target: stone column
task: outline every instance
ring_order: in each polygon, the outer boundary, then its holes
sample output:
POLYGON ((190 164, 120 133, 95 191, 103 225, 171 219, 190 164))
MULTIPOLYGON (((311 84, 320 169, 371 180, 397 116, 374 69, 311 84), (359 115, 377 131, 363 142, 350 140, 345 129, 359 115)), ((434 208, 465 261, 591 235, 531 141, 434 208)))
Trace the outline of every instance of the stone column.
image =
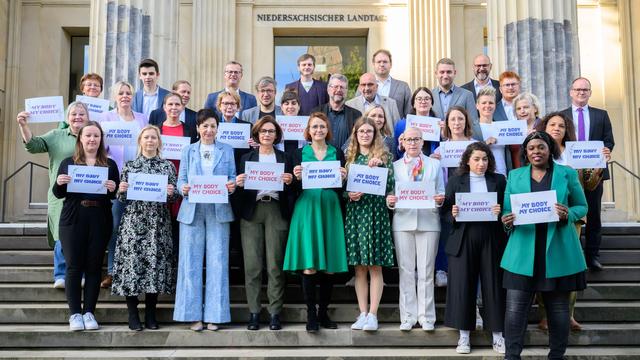
POLYGON ((164 0, 160 1, 144 0, 92 0, 91 6, 90 59, 90 70, 103 75, 105 82, 104 97, 109 98, 111 85, 120 80, 125 80, 131 83, 137 88, 141 86, 137 74, 137 66, 140 60, 151 57, 159 63, 160 71, 160 85, 169 89, 177 74, 177 57, 175 53, 177 46, 178 0, 164 0))
POLYGON ((451 52, 449 29, 450 29, 449 0, 408 0, 408 7, 410 26, 411 60, 412 58, 411 71, 411 87, 425 86, 431 88, 436 84, 434 72, 436 62, 443 57, 449 57, 451 52))
POLYGON ((523 91, 530 91, 540 98, 543 113, 554 110, 566 108, 570 103, 568 89, 573 78, 579 75, 579 57, 577 33, 577 9, 576 0, 557 1, 545 0, 511 1, 487 0, 487 12, 489 28, 489 55, 493 60, 498 73, 505 70, 516 71, 521 77, 523 91))

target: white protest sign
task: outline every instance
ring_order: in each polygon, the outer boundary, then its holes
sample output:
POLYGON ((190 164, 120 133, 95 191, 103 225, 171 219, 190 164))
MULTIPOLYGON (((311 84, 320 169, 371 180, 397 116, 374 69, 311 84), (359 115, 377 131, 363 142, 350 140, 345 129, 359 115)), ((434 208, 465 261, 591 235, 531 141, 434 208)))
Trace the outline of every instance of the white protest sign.
POLYGON ((105 146, 114 145, 118 145, 137 146, 137 140, 140 130, 139 125, 134 121, 106 121, 101 123, 104 135, 105 146))
POLYGON ((460 163, 461 158, 468 145, 473 143, 476 141, 447 141, 445 142, 440 142, 440 166, 449 168, 450 167, 458 167, 460 163))
POLYGON ((89 119, 96 121, 100 120, 100 117, 102 113, 109 111, 109 107, 110 103, 109 101, 104 99, 86 96, 81 95, 77 95, 75 100, 83 103, 87 105, 89 112, 89 119))
POLYGON ((560 219, 555 209, 555 204, 557 203, 556 190, 535 192, 510 195, 511 205, 512 211, 515 216, 514 225, 519 225, 543 223, 556 222, 560 219))
POLYGON ((161 175, 141 173, 128 173, 128 181, 127 200, 134 200, 158 202, 166 202, 167 198, 168 175, 161 175))
POLYGON ((107 189, 104 184, 108 178, 108 167, 92 166, 84 166, 68 165, 68 175, 71 176, 71 180, 67 185, 67 192, 93 194, 107 194, 107 189))
POLYGON ((421 116, 410 114, 407 115, 406 126, 409 127, 414 127, 419 128, 422 132, 423 140, 428 141, 440 141, 440 134, 441 130, 440 125, 440 119, 435 117, 421 116))
POLYGON ((247 161, 245 164, 245 172, 246 176, 244 188, 250 190, 265 190, 284 191, 284 184, 282 179, 282 175, 284 172, 284 163, 268 163, 247 161))
POLYGON ((161 135, 162 143, 162 157, 166 159, 180 160, 183 149, 190 144, 190 137, 175 136, 161 135))
POLYGON ((199 175, 190 177, 190 188, 188 198, 189 203, 228 203, 228 190, 225 185, 228 181, 228 177, 221 175, 199 175))
POLYGON ((455 203, 459 210, 456 221, 461 222, 497 221, 497 214, 493 214, 491 208, 497 204, 497 192, 489 192, 487 193, 455 193, 455 203))
POLYGON ((283 133, 283 140, 305 140, 304 135, 304 130, 306 127, 308 120, 308 116, 287 116, 279 115, 275 118, 282 129, 283 133))
POLYGON ((339 188, 342 186, 342 182, 340 170, 340 161, 313 161, 311 162, 302 162, 302 189, 329 188, 339 188))
POLYGON ((63 96, 51 96, 49 97, 42 97, 25 99, 25 111, 30 112, 29 122, 32 123, 59 122, 65 121, 64 114, 63 96))
POLYGON ((527 123, 523 120, 515 120, 511 121, 497 121, 490 124, 480 124, 484 140, 486 140, 490 137, 495 137, 497 145, 518 145, 522 144, 527 135, 527 123))
POLYGON ((596 168, 607 168, 606 160, 602 150, 604 147, 603 141, 567 141, 565 144, 565 149, 563 155, 563 159, 565 159, 567 165, 575 169, 596 168))
POLYGON ((389 171, 386 167, 370 167, 365 165, 351 164, 348 170, 347 191, 354 192, 359 192, 376 195, 386 195, 386 184, 389 171))
POLYGON ((219 122, 216 140, 227 144, 235 148, 249 148, 248 142, 251 137, 250 132, 251 124, 237 123, 219 122))
POLYGON ((395 193, 397 200, 395 208, 400 209, 404 208, 407 209, 431 209, 435 208, 435 201, 433 198, 435 194, 435 185, 433 182, 413 181, 397 181, 395 184, 395 193))

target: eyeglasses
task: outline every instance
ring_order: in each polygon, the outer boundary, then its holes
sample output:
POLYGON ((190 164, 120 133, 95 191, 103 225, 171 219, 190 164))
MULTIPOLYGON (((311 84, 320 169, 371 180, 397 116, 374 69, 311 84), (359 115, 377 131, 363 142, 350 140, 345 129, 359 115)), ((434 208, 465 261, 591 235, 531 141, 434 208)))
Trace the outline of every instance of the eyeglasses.
POLYGON ((518 82, 514 82, 516 83, 507 83, 500 85, 506 88, 510 88, 518 86, 520 83, 518 82))
POLYGON ((274 129, 261 129, 260 131, 259 129, 259 134, 265 135, 267 134, 272 135, 276 134, 276 130, 274 129))
POLYGON ((491 66, 491 64, 474 64, 474 67, 477 68, 486 68, 491 66))
POLYGON ((346 88, 345 86, 339 85, 330 85, 329 87, 336 90, 345 90, 346 88))
POLYGON ((372 83, 360 83, 359 85, 362 87, 373 87, 378 84, 372 83))
POLYGON ((580 92, 586 92, 584 93, 591 91, 591 89, 583 88, 573 88, 572 90, 579 93, 580 92))
POLYGON ((419 143, 422 139, 423 138, 415 137, 413 138, 404 138, 404 140, 403 141, 409 144, 415 144, 419 143))
POLYGON ((235 106, 239 105, 235 102, 222 102, 221 105, 224 106, 228 107, 229 106, 235 106))
POLYGON ((242 73, 242 71, 226 70, 225 69, 225 74, 232 75, 238 75, 242 73))
POLYGON ((365 130, 363 129, 359 130, 356 132, 360 135, 366 135, 373 134, 374 132, 374 130, 368 129, 365 130))
POLYGON ((259 93, 270 94, 276 93, 275 92, 275 90, 271 89, 262 89, 258 90, 259 93))
POLYGON ((417 103, 423 102, 427 102, 432 101, 432 98, 430 97, 416 97, 415 100, 415 102, 419 102, 417 103))

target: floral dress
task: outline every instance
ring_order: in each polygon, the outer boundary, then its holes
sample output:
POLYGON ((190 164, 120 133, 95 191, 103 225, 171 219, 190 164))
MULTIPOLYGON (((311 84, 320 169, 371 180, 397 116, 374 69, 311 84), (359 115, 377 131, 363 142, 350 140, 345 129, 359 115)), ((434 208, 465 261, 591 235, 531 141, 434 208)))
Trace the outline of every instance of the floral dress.
MULTIPOLYGON (((148 201, 126 200, 126 193, 118 193, 118 201, 127 201, 127 205, 119 227, 114 260, 112 293, 121 296, 134 296, 146 293, 160 293, 169 294, 175 291, 177 271, 176 266, 176 260, 173 248, 170 213, 165 203, 148 201)), ((121 180, 127 182, 130 173, 138 173, 168 175, 168 184, 176 185, 177 178, 175 166, 168 160, 159 157, 147 158, 143 156, 139 156, 126 164, 122 169, 121 180)), ((168 201, 174 201, 179 197, 178 192, 174 191, 173 195, 168 197, 168 201)))
MULTIPOLYGON (((347 256, 349 265, 356 265, 392 267, 394 263, 394 245, 391 230, 390 216, 386 206, 385 196, 368 194, 363 194, 359 201, 348 201, 346 206, 345 235, 347 243, 347 256)), ((386 194, 392 193, 394 186, 394 179, 392 163, 390 157, 384 165, 389 171, 387 179, 386 194)), ((369 160, 367 156, 358 154, 353 164, 367 165, 369 160)))

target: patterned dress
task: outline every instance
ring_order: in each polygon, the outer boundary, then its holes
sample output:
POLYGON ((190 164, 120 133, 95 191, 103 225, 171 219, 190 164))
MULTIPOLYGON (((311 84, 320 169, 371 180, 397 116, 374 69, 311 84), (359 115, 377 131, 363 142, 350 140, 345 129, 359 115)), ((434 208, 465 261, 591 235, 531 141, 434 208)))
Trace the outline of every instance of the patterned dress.
MULTIPOLYGON (((368 194, 363 194, 359 201, 348 201, 346 206, 345 235, 347 243, 348 265, 359 265, 392 267, 394 263, 394 245, 391 230, 391 223, 384 196, 368 194)), ((391 159, 387 159, 385 166, 389 170, 386 187, 386 194, 392 193, 394 186, 394 177, 391 159)), ((367 156, 358 154, 353 164, 367 165, 369 160, 367 156)))
MULTIPOLYGON (((176 278, 176 260, 173 250, 170 213, 165 203, 148 201, 126 200, 126 194, 118 193, 118 200, 128 202, 119 228, 114 260, 112 293, 121 296, 134 296, 146 293, 162 293, 169 294, 175 292, 176 278)), ((159 157, 147 158, 139 156, 126 164, 122 170, 121 181, 128 181, 129 173, 139 173, 168 175, 168 183, 176 186, 176 169, 172 163, 159 157)), ((176 190, 173 195, 168 197, 168 201, 174 201, 179 197, 176 190)))

